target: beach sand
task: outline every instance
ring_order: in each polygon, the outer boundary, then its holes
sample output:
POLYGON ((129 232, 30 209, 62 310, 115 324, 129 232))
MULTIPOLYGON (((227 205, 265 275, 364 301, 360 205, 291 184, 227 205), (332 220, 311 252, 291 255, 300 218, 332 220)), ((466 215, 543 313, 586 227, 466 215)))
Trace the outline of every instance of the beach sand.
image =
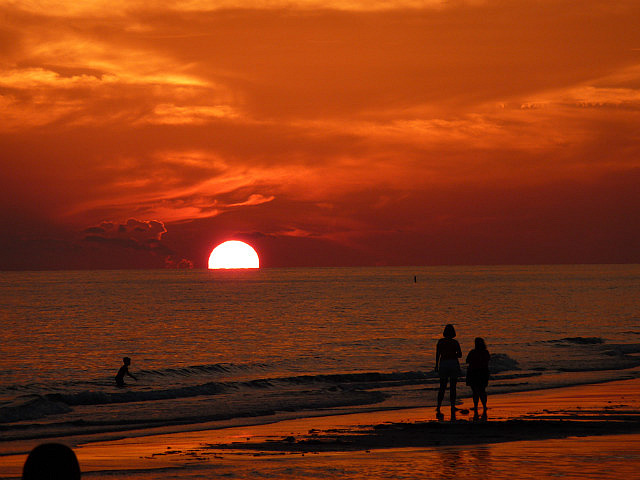
MULTIPOLYGON (((118 471, 118 478, 163 478, 148 473, 156 469, 169 469, 175 478, 191 478, 189 473, 215 469, 216 475, 227 472, 238 478, 253 478, 260 462, 273 478, 320 477, 332 469, 344 470, 340 475, 346 478, 383 478, 395 469, 406 469, 404 478, 420 478, 421 471, 439 469, 440 478, 466 478, 465 474, 475 471, 477 475, 467 478, 481 478, 485 476, 477 469, 490 468, 485 474, 497 478, 536 478, 545 467, 552 473, 565 467, 563 478, 570 478, 578 463, 592 459, 589 472, 581 468, 579 478, 608 478, 620 478, 627 468, 633 473, 640 465, 640 379, 489 396, 488 420, 473 421, 470 399, 465 399, 457 412, 455 421, 451 421, 446 407, 444 421, 437 421, 433 407, 402 409, 335 415, 318 412, 313 416, 256 425, 230 426, 223 428, 200 426, 198 431, 161 432, 106 441, 77 443, 78 439, 58 439, 74 447, 83 472, 95 472, 90 478, 102 478, 118 471), (447 473, 446 468, 451 462, 468 465, 464 473, 454 471, 447 473), (560 452, 572 452, 572 462, 553 461, 560 452)), ((19 478, 26 454, 0 456, 0 478, 19 478)))

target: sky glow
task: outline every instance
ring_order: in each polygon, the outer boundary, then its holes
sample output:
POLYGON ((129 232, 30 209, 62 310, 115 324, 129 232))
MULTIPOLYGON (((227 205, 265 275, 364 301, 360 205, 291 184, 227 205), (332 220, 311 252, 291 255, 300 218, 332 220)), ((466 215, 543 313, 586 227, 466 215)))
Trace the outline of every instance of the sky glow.
POLYGON ((205 267, 210 244, 237 237, 264 252, 267 266, 481 264, 510 263, 640 263, 640 129, 640 4, 636 1, 507 0, 503 1, 265 1, 183 2, 0 1, 0 161, 3 173, 0 177, 0 269, 205 267))

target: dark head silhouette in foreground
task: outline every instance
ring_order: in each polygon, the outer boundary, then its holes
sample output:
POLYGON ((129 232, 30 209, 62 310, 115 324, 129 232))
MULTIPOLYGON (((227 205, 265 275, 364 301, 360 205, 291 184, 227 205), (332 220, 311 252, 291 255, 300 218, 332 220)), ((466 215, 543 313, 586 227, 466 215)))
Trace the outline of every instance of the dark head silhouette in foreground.
POLYGON ((128 357, 123 357, 123 364, 120 368, 115 378, 118 387, 124 387, 125 385, 124 380, 124 376, 127 375, 133 378, 137 381, 137 378, 129 372, 128 368, 131 363, 131 359, 128 357))
POLYGON ((72 449, 63 444, 55 443, 46 443, 35 447, 28 456, 23 468, 22 480, 80 480, 81 476, 80 468, 75 454, 72 449))
POLYGON ((475 413, 474 418, 478 418, 478 403, 480 399, 483 406, 483 418, 486 418, 487 400, 486 388, 488 384, 489 376, 489 366, 490 354, 487 349, 485 342, 483 338, 477 337, 475 340, 475 348, 470 351, 466 359, 468 366, 466 378, 467 385, 471 387, 473 395, 474 409, 475 413))
POLYGON ((457 340, 454 339, 456 333, 453 325, 447 324, 443 333, 443 337, 437 342, 435 371, 438 372, 440 379, 440 385, 438 393, 437 406, 436 412, 439 419, 442 415, 440 409, 448 383, 450 382, 450 397, 452 421, 455 417, 456 387, 460 369, 458 358, 462 356, 461 348, 457 340))

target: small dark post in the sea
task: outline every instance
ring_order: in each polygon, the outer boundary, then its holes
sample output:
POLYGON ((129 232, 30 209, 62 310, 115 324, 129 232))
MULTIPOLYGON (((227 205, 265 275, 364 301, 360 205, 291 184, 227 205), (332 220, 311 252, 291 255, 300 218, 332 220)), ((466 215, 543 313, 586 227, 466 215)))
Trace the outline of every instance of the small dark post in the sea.
POLYGON ((414 275, 414 283, 417 283, 417 277, 418 276, 414 275))

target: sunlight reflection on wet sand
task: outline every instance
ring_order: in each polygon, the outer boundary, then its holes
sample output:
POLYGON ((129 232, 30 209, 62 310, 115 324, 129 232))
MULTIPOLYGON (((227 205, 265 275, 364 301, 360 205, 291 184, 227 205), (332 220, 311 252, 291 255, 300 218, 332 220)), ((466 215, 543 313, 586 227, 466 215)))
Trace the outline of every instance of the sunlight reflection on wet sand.
MULTIPOLYGON (((540 478, 589 479, 609 479, 632 478, 637 472, 637 466, 640 461, 640 435, 619 435, 614 436, 535 441, 524 441, 492 445, 458 446, 416 449, 382 450, 367 453, 295 454, 277 454, 256 457, 252 454, 238 455, 225 455, 214 462, 172 471, 125 472, 118 478, 154 480, 170 478, 188 479, 225 477, 243 479, 265 478, 280 479, 304 478, 309 479, 339 478, 356 480, 397 479, 519 479, 540 478)), ((112 478, 113 473, 107 476, 97 473, 89 477, 95 479, 112 478)))

